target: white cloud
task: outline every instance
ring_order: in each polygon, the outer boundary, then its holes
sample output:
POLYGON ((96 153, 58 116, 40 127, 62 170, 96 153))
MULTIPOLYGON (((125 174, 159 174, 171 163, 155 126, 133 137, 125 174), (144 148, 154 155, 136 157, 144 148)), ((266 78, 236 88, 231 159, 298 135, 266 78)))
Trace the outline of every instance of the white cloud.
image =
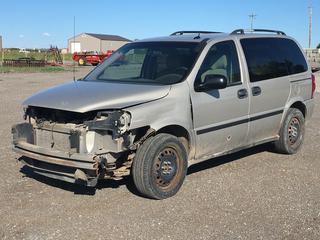
POLYGON ((22 33, 21 35, 20 33, 19 38, 24 38, 25 37, 22 33))
POLYGON ((42 33, 42 35, 46 37, 50 37, 52 35, 50 33, 46 32, 42 33))

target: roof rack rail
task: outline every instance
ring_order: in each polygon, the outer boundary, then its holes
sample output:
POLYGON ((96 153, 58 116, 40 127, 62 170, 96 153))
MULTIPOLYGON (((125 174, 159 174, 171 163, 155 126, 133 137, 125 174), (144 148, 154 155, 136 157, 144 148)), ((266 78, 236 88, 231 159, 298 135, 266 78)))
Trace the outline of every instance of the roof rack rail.
POLYGON ((186 34, 208 34, 221 33, 221 32, 205 31, 178 31, 173 33, 169 36, 181 35, 186 34))
POLYGON ((261 29, 254 29, 250 30, 242 29, 236 29, 238 30, 234 30, 231 34, 231 35, 236 34, 242 34, 249 33, 262 32, 271 33, 275 33, 279 35, 285 35, 283 36, 287 35, 282 31, 277 30, 261 29))

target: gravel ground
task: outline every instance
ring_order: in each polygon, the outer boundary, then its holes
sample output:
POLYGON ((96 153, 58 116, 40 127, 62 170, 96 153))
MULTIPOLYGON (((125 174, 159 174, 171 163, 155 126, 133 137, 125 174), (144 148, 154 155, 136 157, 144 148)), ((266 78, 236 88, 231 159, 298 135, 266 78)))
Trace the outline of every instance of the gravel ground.
MULTIPOLYGON (((48 75, 44 73, 26 74, 8 74, 0 75, 0 134, 1 138, 0 171, 0 239, 300 239, 320 239, 320 162, 318 157, 320 153, 320 111, 319 107, 320 97, 316 96, 316 106, 314 116, 307 126, 305 143, 301 151, 293 156, 279 155, 270 151, 269 145, 265 145, 196 165, 190 168, 184 185, 175 197, 161 201, 150 200, 140 197, 129 178, 119 182, 105 181, 96 190, 88 189, 34 175, 20 165, 16 160, 18 156, 11 151, 11 137, 10 128, 12 124, 22 120, 22 111, 20 105, 23 99, 37 91, 72 79, 72 71, 48 75)), ((83 68, 77 75, 83 76, 91 68, 83 68)))

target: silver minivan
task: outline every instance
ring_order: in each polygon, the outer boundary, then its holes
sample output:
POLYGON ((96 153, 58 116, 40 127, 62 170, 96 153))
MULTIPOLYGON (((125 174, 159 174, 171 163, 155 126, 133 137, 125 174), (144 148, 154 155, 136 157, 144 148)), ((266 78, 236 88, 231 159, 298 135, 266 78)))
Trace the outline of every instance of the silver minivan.
POLYGON ((228 34, 215 32, 193 31, 181 31, 165 37, 135 41, 124 46, 83 78, 37 93, 23 102, 26 122, 12 126, 13 142, 13 150, 23 155, 19 160, 30 167, 34 172, 48 177, 95 187, 99 179, 111 179, 118 180, 131 175, 136 187, 144 196, 157 199, 172 197, 181 187, 189 166, 213 158, 267 142, 273 142, 276 150, 285 154, 295 154, 300 148, 304 139, 305 121, 311 117, 313 110, 313 98, 315 90, 315 79, 301 49, 294 39, 279 31, 255 29, 249 32, 241 29, 228 34))

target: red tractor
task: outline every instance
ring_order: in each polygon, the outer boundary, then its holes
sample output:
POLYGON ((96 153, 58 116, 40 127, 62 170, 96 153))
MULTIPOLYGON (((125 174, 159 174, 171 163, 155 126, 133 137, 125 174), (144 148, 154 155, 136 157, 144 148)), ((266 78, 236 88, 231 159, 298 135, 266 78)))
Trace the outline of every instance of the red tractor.
POLYGON ((79 67, 80 66, 84 66, 90 64, 93 66, 95 66, 102 62, 107 58, 111 56, 113 52, 113 50, 109 50, 105 53, 89 52, 85 52, 79 53, 75 52, 72 57, 74 61, 78 62, 79 67))

